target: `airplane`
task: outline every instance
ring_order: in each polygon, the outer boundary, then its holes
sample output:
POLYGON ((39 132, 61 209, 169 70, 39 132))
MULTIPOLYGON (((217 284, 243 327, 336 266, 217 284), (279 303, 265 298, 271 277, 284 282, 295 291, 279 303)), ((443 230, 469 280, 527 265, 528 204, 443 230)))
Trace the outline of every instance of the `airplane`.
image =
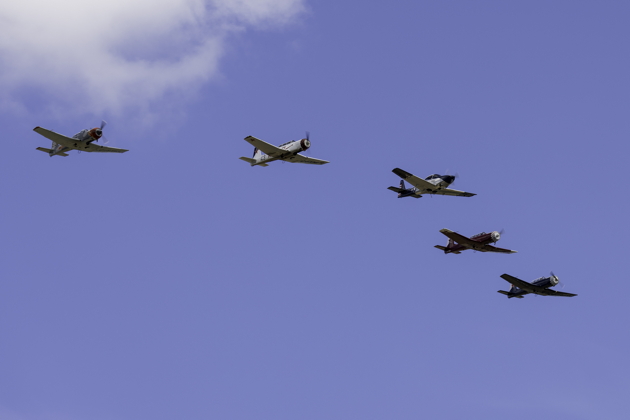
POLYGON ((527 294, 531 293, 546 296, 562 296, 569 297, 578 296, 574 294, 562 292, 549 289, 559 283, 559 279, 552 271, 550 277, 542 277, 535 280, 531 283, 527 282, 506 274, 501 275, 502 278, 512 284, 509 291, 500 290, 497 292, 503 294, 510 298, 522 298, 527 294))
POLYGON ((483 232, 475 235, 469 238, 447 229, 441 229, 440 232, 449 238, 447 246, 435 245, 435 248, 443 250, 445 254, 451 253, 458 254, 465 250, 470 249, 482 252, 515 253, 518 251, 495 247, 488 244, 495 243, 501 238, 501 233, 497 231, 494 231, 490 233, 483 232))
POLYGON ((38 126, 32 130, 52 141, 52 145, 50 149, 41 147, 37 147, 38 150, 48 153, 50 157, 55 156, 68 156, 67 152, 74 150, 89 152, 112 153, 123 153, 129 150, 109 147, 94 144, 92 143, 102 138, 103 134, 103 129, 107 123, 102 120, 100 128, 85 129, 76 134, 71 138, 38 126))
POLYGON ((279 146, 275 146, 252 136, 249 136, 243 139, 254 146, 254 153, 252 158, 240 157, 239 159, 248 162, 252 166, 260 166, 267 167, 269 162, 280 160, 295 163, 299 163, 321 165, 328 163, 328 161, 312 158, 300 154, 298 153, 307 150, 310 146, 309 134, 307 131, 306 138, 287 142, 279 146))
POLYGON ((424 179, 418 177, 399 168, 396 168, 391 171, 402 178, 399 188, 391 186, 388 189, 398 193, 398 198, 410 197, 419 198, 424 194, 450 195, 455 196, 471 197, 477 194, 446 188, 455 181, 456 176, 450 175, 443 175, 433 174, 424 179), (404 179, 415 187, 407 189, 405 186, 404 179))

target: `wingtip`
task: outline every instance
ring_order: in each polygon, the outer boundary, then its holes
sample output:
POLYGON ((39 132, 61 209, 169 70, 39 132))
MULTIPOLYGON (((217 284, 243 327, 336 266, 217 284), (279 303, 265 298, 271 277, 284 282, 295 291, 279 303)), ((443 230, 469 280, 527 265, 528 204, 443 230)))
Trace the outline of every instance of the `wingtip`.
POLYGON ((449 229, 443 228, 445 229, 441 229, 440 232, 443 233, 449 233, 454 232, 449 229))

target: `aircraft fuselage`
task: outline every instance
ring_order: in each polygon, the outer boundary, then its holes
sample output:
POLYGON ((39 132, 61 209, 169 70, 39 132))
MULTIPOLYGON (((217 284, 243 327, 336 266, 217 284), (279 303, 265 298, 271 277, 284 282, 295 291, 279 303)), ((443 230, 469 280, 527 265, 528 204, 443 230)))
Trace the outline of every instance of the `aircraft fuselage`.
POLYGON ((99 139, 102 135, 102 130, 98 128, 94 128, 90 129, 85 129, 75 134, 72 138, 77 140, 73 148, 64 146, 60 144, 53 143, 52 150, 48 155, 52 156, 72 150, 76 149, 81 150, 81 143, 88 144, 99 139))
POLYGON ((270 162, 278 160, 282 160, 286 158, 299 153, 306 150, 310 147, 310 141, 306 139, 302 139, 295 141, 291 141, 278 146, 281 149, 287 151, 281 154, 268 155, 261 152, 257 157, 257 153, 255 152, 254 158, 256 162, 252 165, 266 164, 270 162))
POLYGON ((478 250, 476 249, 481 249, 483 245, 487 245, 492 243, 496 243, 500 238, 500 232, 495 231, 488 233, 483 232, 468 238, 472 241, 479 243, 479 248, 474 246, 464 245, 454 242, 449 241, 449 243, 444 251, 446 253, 454 253, 463 251, 469 249, 478 250))
MULTIPOLYGON (((542 277, 535 280, 531 282, 532 285, 545 288, 549 288, 557 285, 559 282, 558 278, 554 276, 550 276, 548 277, 542 277)), ((510 290, 508 296, 510 298, 515 297, 519 297, 530 293, 537 294, 541 294, 531 289, 522 289, 518 287, 514 286, 510 290)))

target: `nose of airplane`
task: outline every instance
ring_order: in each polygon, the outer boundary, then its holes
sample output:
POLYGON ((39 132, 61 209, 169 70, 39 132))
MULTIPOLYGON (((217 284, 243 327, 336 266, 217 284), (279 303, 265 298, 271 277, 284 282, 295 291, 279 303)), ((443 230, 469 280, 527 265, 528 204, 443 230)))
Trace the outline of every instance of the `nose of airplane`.
POLYGON ((455 178, 454 176, 450 175, 446 175, 442 177, 444 181, 450 184, 454 182, 455 178))

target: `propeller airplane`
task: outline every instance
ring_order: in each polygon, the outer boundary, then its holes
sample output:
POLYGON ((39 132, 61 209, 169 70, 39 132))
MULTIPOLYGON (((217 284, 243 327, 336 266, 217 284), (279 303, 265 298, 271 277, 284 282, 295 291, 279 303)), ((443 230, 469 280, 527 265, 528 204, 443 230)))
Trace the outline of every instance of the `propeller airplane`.
POLYGON ((102 121, 100 127, 89 129, 85 129, 76 134, 71 138, 44 128, 38 126, 33 129, 35 132, 51 140, 52 144, 50 149, 41 147, 37 147, 38 150, 48 153, 51 157, 56 155, 65 157, 68 156, 67 152, 74 150, 89 152, 112 153, 123 153, 129 150, 102 146, 92 143, 97 142, 102 139, 107 143, 106 139, 103 135, 103 129, 107 123, 102 121))
POLYGON ((500 248, 490 245, 490 243, 496 243, 501 237, 502 232, 494 231, 490 233, 483 232, 473 236, 467 237, 459 234, 448 229, 441 229, 440 232, 449 238, 447 246, 435 245, 435 248, 443 250, 445 254, 451 253, 458 254, 465 250, 470 249, 482 252, 515 253, 518 251, 500 248))
POLYGON ((328 161, 312 158, 299 154, 299 152, 306 151, 311 145, 308 131, 305 138, 294 141, 290 141, 279 146, 275 146, 252 136, 249 136, 243 139, 254 146, 254 153, 252 158, 240 157, 239 159, 248 162, 252 166, 260 166, 267 167, 269 162, 280 160, 288 162, 321 165, 328 163, 328 161))
POLYGON ((448 195, 455 196, 471 197, 477 194, 446 188, 455 181, 458 175, 443 175, 433 174, 424 179, 418 177, 399 168, 396 168, 391 171, 402 178, 399 188, 391 186, 388 189, 398 193, 398 198, 410 197, 419 198, 424 194, 448 195), (408 189, 405 186, 404 179, 414 186, 408 189))
POLYGON ((542 277, 537 279, 530 283, 527 282, 506 274, 501 275, 501 277, 512 285, 509 291, 500 290, 497 292, 503 294, 510 298, 522 298, 527 294, 533 294, 545 296, 560 296, 569 297, 578 296, 575 294, 562 292, 550 289, 560 283, 559 279, 552 271, 549 277, 542 277))

